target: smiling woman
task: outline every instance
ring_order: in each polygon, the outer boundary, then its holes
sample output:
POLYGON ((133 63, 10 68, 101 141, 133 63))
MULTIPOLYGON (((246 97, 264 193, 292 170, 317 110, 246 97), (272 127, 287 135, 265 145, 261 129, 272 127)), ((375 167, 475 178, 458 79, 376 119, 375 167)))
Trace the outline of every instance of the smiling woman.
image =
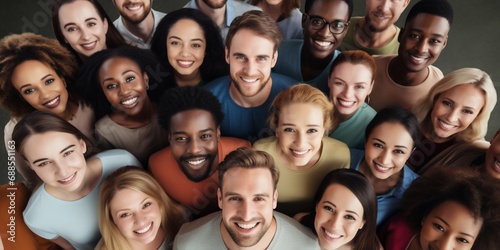
POLYGON ((96 52, 108 48, 115 48, 126 44, 125 40, 114 26, 112 22, 98 1, 94 0, 55 0, 52 9, 52 23, 54 32, 57 39, 61 44, 74 53, 77 59, 84 61, 91 55, 96 52))

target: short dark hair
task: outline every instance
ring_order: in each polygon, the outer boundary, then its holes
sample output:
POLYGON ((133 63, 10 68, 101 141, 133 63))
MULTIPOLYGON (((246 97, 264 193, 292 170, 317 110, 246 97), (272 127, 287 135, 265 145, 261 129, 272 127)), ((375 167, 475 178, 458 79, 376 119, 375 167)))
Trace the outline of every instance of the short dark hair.
MULTIPOLYGON (((348 20, 350 20, 352 16, 353 10, 353 0, 337 0, 340 1, 344 1, 348 6, 348 20)), ((305 2, 304 9, 304 13, 306 14, 310 14, 309 12, 313 5, 317 0, 306 0, 305 2)), ((330 1, 328 0, 322 0, 325 1, 330 1)), ((337 1, 335 0, 329 0, 332 1, 337 1)))
POLYGON ((156 91, 156 89, 163 89, 162 85, 166 85, 161 77, 149 72, 156 70, 159 63, 150 50, 142 49, 132 46, 123 46, 121 47, 99 51, 90 56, 82 66, 80 70, 76 84, 76 88, 86 104, 90 105, 94 109, 95 115, 97 120, 104 116, 113 112, 113 108, 107 99, 102 89, 99 79, 99 71, 104 62, 112 58, 126 58, 131 60, 137 64, 141 71, 141 73, 148 73, 149 79, 149 91, 156 91))
MULTIPOLYGON (((114 48, 125 45, 127 44, 125 40, 115 26, 113 25, 113 21, 110 19, 105 10, 97 0, 86 0, 93 4, 102 20, 107 20, 108 25, 108 29, 106 33, 106 44, 107 48, 114 48)), ((75 55, 75 57, 81 64, 81 60, 78 54, 70 45, 65 42, 65 39, 60 27, 59 14, 59 9, 65 4, 71 3, 77 0, 54 0, 52 6, 52 24, 54 33, 56 37, 60 44, 64 46, 75 55)))
POLYGON ((476 220, 481 219, 483 223, 482 227, 471 249, 496 249, 498 240, 500 236, 500 212, 500 182, 486 175, 483 175, 476 171, 469 169, 454 169, 450 167, 439 166, 432 171, 427 173, 416 179, 406 191, 402 200, 402 205, 406 220, 408 224, 414 231, 420 233, 422 226, 421 221, 435 208, 445 201, 454 201, 462 205, 468 209, 476 220))
POLYGON ((383 123, 388 122, 394 122, 399 124, 403 126, 407 131, 410 135, 413 140, 414 144, 413 143, 414 148, 420 144, 421 134, 417 117, 411 112, 399 106, 392 106, 384 108, 378 112, 372 120, 367 126, 365 130, 365 141, 367 140, 373 130, 378 126, 383 123))
POLYGON ((187 86, 183 87, 176 87, 169 90, 161 97, 158 109, 158 119, 159 123, 166 131, 170 131, 170 119, 176 114, 183 111, 196 109, 203 110, 210 112, 217 127, 222 123, 224 116, 220 102, 210 91, 199 87, 191 86, 187 86))
POLYGON ((277 25, 275 21, 267 14, 262 11, 258 10, 252 10, 246 12, 240 16, 236 17, 232 22, 230 26, 226 37, 225 44, 226 47, 229 51, 232 40, 234 36, 238 31, 242 29, 246 29, 250 30, 258 35, 263 37, 273 42, 274 44, 274 51, 277 51, 278 47, 279 47, 282 40, 282 34, 277 25))
POLYGON ((442 17, 448 20, 450 27, 452 23, 454 15, 453 9, 450 3, 446 0, 421 0, 414 5, 410 10, 405 20, 405 24, 413 20, 418 14, 425 13, 442 17))
POLYGON ((251 169, 262 168, 269 169, 272 177, 274 190, 276 190, 279 179, 280 174, 278 168, 275 166, 273 157, 269 153, 251 148, 240 147, 228 154, 222 162, 218 166, 218 173, 219 185, 222 190, 223 183, 223 178, 225 173, 229 170, 233 168, 239 167, 247 169, 251 169))
POLYGON ((151 44, 151 49, 158 58, 163 64, 167 70, 172 71, 174 70, 168 61, 168 55, 166 47, 166 40, 171 27, 179 21, 185 19, 194 21, 200 26, 204 34, 206 42, 205 56, 199 70, 200 68, 201 77, 204 82, 209 82, 219 77, 226 76, 229 72, 229 67, 225 60, 223 40, 220 34, 219 28, 216 25, 206 14, 199 10, 188 8, 182 8, 169 13, 159 23, 153 36, 151 44))
POLYGON ((376 234, 377 208, 377 200, 375 191, 373 186, 365 176, 358 171, 351 169, 337 169, 328 173, 321 182, 313 199, 313 205, 307 215, 300 220, 301 223, 309 228, 317 234, 314 227, 314 222, 316 214, 316 206, 321 200, 327 188, 334 184, 339 184, 349 189, 356 197, 362 205, 364 212, 363 219, 365 223, 362 229, 358 230, 358 232, 351 241, 352 249, 357 250, 375 250, 380 248, 376 234))

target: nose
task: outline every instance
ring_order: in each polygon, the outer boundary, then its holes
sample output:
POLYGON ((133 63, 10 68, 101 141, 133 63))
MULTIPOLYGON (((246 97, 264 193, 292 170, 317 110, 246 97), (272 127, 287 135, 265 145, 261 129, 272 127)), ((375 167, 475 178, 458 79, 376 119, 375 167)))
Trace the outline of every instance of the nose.
POLYGON ((391 1, 392 0, 382 0, 379 5, 378 7, 379 11, 383 11, 384 12, 390 9, 391 1))
POLYGON ((143 216, 145 215, 139 212, 134 214, 134 224, 141 226, 145 223, 146 220, 145 219, 146 216, 143 216))
POLYGON ((341 228, 342 226, 342 220, 337 212, 335 212, 331 217, 329 221, 330 226, 332 229, 341 228))
POLYGON ((453 122, 457 120, 458 120, 460 110, 458 109, 453 109, 449 111, 446 117, 448 121, 449 122, 453 122))
POLYGON ((182 45, 180 53, 181 56, 187 56, 189 53, 189 47, 188 49, 187 45, 183 44, 185 45, 182 45))
POLYGON ((317 31, 317 33, 319 33, 322 37, 326 37, 332 34, 330 31, 330 27, 329 29, 330 24, 325 24, 323 28, 317 31))
POLYGON ((257 67, 256 62, 251 61, 253 60, 248 60, 244 69, 246 74, 250 76, 253 75, 254 75, 255 72, 257 67))
POLYGON ((390 158, 391 152, 388 150, 383 150, 383 152, 379 155, 379 159, 382 164, 386 164, 386 163, 390 162, 391 156, 390 158))
POLYGON ((438 249, 443 250, 452 250, 454 246, 454 241, 455 241, 454 237, 450 236, 443 236, 443 238, 439 239, 437 242, 438 249))
POLYGON ((427 40, 426 39, 422 39, 415 45, 415 49, 421 54, 427 52, 428 50, 427 40))
POLYGON ((240 214, 241 218, 245 221, 250 221, 252 218, 252 212, 251 203, 246 201, 243 201, 240 210, 240 214))
POLYGON ((129 88, 128 84, 124 83, 120 83, 119 86, 119 91, 120 89, 119 94, 121 95, 125 95, 129 93, 130 91, 130 86, 129 88))
POLYGON ((54 159, 53 165, 57 168, 57 172, 59 176, 63 178, 67 178, 69 173, 70 172, 66 166, 66 165, 59 161, 55 160, 54 159))
POLYGON ((343 91, 344 96, 350 98, 348 97, 352 97, 354 93, 354 89, 350 87, 346 86, 343 91))
POLYGON ((305 139, 305 134, 301 132, 297 131, 295 139, 295 143, 296 145, 301 146, 303 143, 304 145, 305 139))
POLYGON ((50 90, 42 87, 43 88, 39 88, 39 96, 43 99, 49 98, 50 96, 50 90))
POLYGON ((83 28, 80 29, 80 39, 86 41, 90 39, 90 34, 87 29, 83 27, 83 28))
POLYGON ((190 141, 188 148, 188 153, 192 154, 196 154, 200 152, 201 152, 200 142, 196 139, 194 139, 190 141))

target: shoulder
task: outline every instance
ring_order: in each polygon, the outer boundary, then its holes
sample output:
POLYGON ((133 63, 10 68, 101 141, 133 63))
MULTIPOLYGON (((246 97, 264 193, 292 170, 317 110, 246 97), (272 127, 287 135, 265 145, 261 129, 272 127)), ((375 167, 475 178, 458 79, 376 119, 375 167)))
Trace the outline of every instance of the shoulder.
POLYGON ((276 220, 277 226, 277 230, 275 238, 270 248, 277 249, 283 249, 283 247, 292 247, 296 249, 319 249, 319 245, 317 242, 317 238, 312 231, 301 224, 297 221, 285 215, 278 212, 274 212, 274 216, 276 220))
POLYGON ((108 165, 132 165, 139 166, 140 168, 141 165, 137 159, 132 154, 125 150, 121 149, 115 149, 111 150, 108 150, 97 154, 93 156, 93 158, 97 158, 101 161, 103 168, 107 166, 108 165))
POLYGON ((236 149, 240 147, 251 147, 251 143, 248 141, 243 139, 232 137, 221 137, 219 142, 223 148, 232 148, 236 149))
POLYGON ((258 150, 270 151, 268 150, 277 143, 277 138, 274 136, 270 136, 272 137, 268 137, 260 139, 255 142, 254 141, 253 147, 258 150))
POLYGON ((326 135, 323 139, 323 142, 327 148, 333 148, 338 151, 339 150, 345 151, 349 152, 349 149, 347 145, 343 142, 339 140, 331 138, 327 136, 326 135))
POLYGON ((219 211, 198 219, 194 221, 183 224, 174 240, 174 249, 195 249, 198 247, 210 245, 206 240, 215 239, 213 238, 217 237, 221 238, 219 225, 222 218, 221 216, 221 212, 219 211))
POLYGON ((298 81, 287 76, 277 73, 271 73, 273 88, 274 89, 275 88, 279 90, 280 91, 288 88, 293 85, 298 83, 298 81))
POLYGON ((230 83, 230 76, 224 76, 211 81, 202 87, 210 91, 216 96, 218 96, 228 92, 229 87, 230 83))

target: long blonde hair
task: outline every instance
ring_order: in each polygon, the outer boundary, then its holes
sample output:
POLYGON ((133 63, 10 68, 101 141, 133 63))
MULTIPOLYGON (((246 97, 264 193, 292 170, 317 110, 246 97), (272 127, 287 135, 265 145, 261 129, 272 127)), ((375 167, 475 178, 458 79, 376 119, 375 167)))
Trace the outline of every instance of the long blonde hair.
POLYGON ((124 189, 129 189, 144 193, 152 198, 158 203, 162 219, 161 226, 166 233, 168 238, 173 240, 184 220, 183 214, 176 205, 166 194, 154 178, 149 174, 140 168, 131 166, 127 166, 117 170, 106 178, 101 187, 99 195, 99 226, 102 236, 103 244, 101 249, 118 249, 122 250, 131 249, 131 247, 127 240, 122 234, 114 222, 111 213, 109 203, 117 192, 124 189))
POLYGON ((485 72, 476 68, 463 68, 454 71, 448 74, 434 85, 430 91, 428 96, 421 105, 416 107, 414 111, 421 125, 422 132, 425 134, 430 134, 433 129, 431 118, 431 114, 439 95, 454 87, 467 84, 472 84, 483 92, 485 99, 485 103, 478 115, 470 125, 463 131, 456 134, 455 137, 457 141, 468 142, 483 138, 487 134, 488 121, 497 101, 497 94, 490 76, 485 72))

